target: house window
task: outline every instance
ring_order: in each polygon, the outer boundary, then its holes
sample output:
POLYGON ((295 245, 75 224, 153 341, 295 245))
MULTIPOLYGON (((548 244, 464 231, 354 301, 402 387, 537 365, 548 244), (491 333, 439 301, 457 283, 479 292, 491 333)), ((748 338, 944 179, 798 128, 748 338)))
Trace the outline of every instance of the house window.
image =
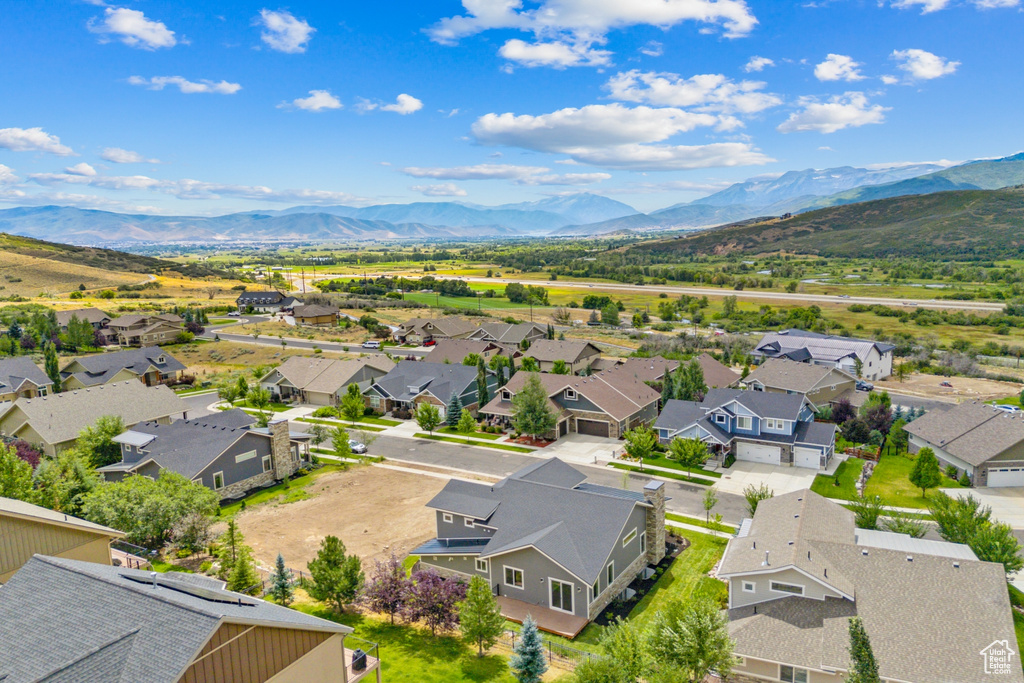
POLYGON ((504 581, 506 586, 522 589, 524 585, 523 570, 512 567, 506 566, 504 568, 504 581))
POLYGON ((773 581, 771 581, 770 586, 771 590, 775 592, 785 593, 795 595, 804 595, 804 587, 800 585, 791 584, 773 581))
POLYGON ((369 403, 370 407, 375 409, 380 407, 380 397, 371 395, 369 398, 369 403))
POLYGON ((464 526, 467 527, 472 528, 475 526, 474 521, 472 518, 464 518, 464 526))
POLYGON ((453 518, 452 514, 448 513, 442 513, 442 519, 444 523, 451 523, 453 522, 453 518))
POLYGON ((719 424, 724 424, 728 421, 727 420, 726 416, 722 414, 716 414, 715 417, 715 422, 719 424))
POLYGON ((756 583, 751 581, 742 581, 742 588, 743 592, 752 593, 756 592, 756 583))
POLYGON ((780 665, 779 680, 785 683, 808 683, 808 670, 794 667, 785 665, 780 665))
POLYGON ((646 553, 647 549, 646 532, 640 533, 640 545, 641 553, 646 553))
POLYGON ((502 400, 506 401, 510 401, 512 397, 511 392, 507 391, 508 390, 503 390, 501 394, 502 398, 502 400))
POLYGON ((591 598, 591 602, 595 601, 598 597, 600 593, 600 583, 598 578, 595 582, 591 588, 592 597, 591 598))
POLYGON ((748 430, 752 429, 752 418, 748 416, 741 416, 737 418, 737 429, 748 430))
POLYGON ((224 488, 224 479, 223 472, 216 472, 213 476, 214 490, 218 490, 224 488))
POLYGON ((550 578, 549 577, 550 595, 550 605, 551 609, 571 614, 573 613, 574 584, 550 578))
POLYGON ((566 400, 576 401, 578 397, 575 390, 571 388, 567 388, 565 391, 565 396, 566 400))
POLYGON ((625 536, 622 541, 622 547, 624 547, 632 541, 637 535, 637 529, 635 528, 625 536))
POLYGON ((273 469, 273 461, 271 455, 267 455, 262 458, 262 470, 264 473, 269 472, 273 469))
POLYGON ((483 573, 489 573, 489 560, 485 559, 476 559, 475 564, 476 571, 483 573))
POLYGON ((615 575, 614 564, 613 560, 612 562, 608 564, 606 572, 607 582, 609 586, 613 583, 615 575))

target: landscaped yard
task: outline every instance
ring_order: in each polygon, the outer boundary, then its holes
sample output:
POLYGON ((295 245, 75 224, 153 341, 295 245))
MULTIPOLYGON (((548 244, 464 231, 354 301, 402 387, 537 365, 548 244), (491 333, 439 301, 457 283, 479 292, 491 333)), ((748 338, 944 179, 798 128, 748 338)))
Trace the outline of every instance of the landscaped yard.
MULTIPOLYGON (((921 497, 921 491, 910 483, 909 476, 914 464, 914 460, 904 455, 891 455, 882 457, 876 465, 873 473, 866 486, 865 493, 866 497, 880 496, 884 504, 892 506, 925 509, 928 503, 927 499, 921 497)), ((955 480, 950 479, 943 474, 939 488, 959 488, 959 483, 955 480)))
POLYGON ((454 428, 445 426, 435 430, 439 433, 460 436, 466 436, 483 439, 492 440, 497 440, 506 435, 503 434, 497 434, 478 431, 475 431, 467 433, 460 432, 454 428))
MULTIPOLYGON (((685 473, 687 471, 686 467, 673 460, 669 459, 664 453, 654 453, 651 457, 644 458, 644 464, 678 470, 685 473)), ((704 477, 719 478, 722 476, 720 472, 707 471, 702 468, 693 468, 691 471, 695 474, 704 477)))
POLYGON ((816 476, 811 487, 812 491, 828 498, 851 500, 856 499, 856 482, 860 477, 865 461, 858 458, 850 457, 840 463, 833 476, 822 474, 816 476))
POLYGON ((321 476, 342 470, 338 465, 325 465, 305 475, 291 479, 286 486, 282 483, 261 490, 242 499, 223 506, 220 510, 220 516, 224 518, 232 517, 242 509, 244 504, 246 508, 269 502, 287 503, 308 498, 305 488, 321 476))
POLYGON ((643 471, 640 466, 631 463, 617 462, 610 462, 609 465, 614 468, 634 472, 643 472, 650 475, 662 477, 675 480, 685 481, 696 485, 711 486, 717 483, 713 480, 695 476, 688 476, 684 471, 677 474, 670 472, 657 471, 648 469, 643 471))
MULTIPOLYGON (((289 405, 277 402, 270 402, 269 409, 272 412, 283 412, 288 410, 293 407, 289 405)), ((239 399, 234 402, 236 406, 253 410, 258 410, 258 408, 247 399, 239 399)))

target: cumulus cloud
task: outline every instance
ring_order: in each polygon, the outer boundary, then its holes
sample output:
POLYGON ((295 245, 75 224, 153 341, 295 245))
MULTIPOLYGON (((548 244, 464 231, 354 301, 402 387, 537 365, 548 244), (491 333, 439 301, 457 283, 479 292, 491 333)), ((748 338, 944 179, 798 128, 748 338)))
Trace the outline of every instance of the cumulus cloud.
POLYGON ((897 76, 887 74, 880 77, 880 80, 886 85, 893 85, 898 84, 900 80, 897 76))
POLYGON ((263 8, 255 21, 257 25, 262 26, 261 40, 273 50, 291 54, 304 53, 313 34, 316 30, 304 20, 297 18, 287 11, 283 10, 273 11, 263 8))
POLYGON ((122 164, 131 163, 160 163, 159 159, 154 159, 146 158, 138 152, 127 150, 120 148, 112 147, 104 149, 100 156, 104 160, 109 162, 122 164))
POLYGON ((0 164, 0 185, 7 185, 17 183, 20 179, 9 166, 0 164))
POLYGON ((502 179, 516 179, 541 174, 550 170, 545 167, 522 166, 503 164, 479 164, 471 166, 445 167, 407 167, 402 169, 403 173, 412 177, 445 180, 479 180, 502 179))
POLYGON ((909 49, 905 50, 894 50, 891 56, 897 63, 897 67, 906 73, 912 80, 930 80, 954 73, 961 62, 951 61, 927 51, 919 49, 909 49))
POLYGON ((754 56, 748 61, 744 67, 744 71, 749 73, 754 72, 761 72, 767 67, 771 67, 775 65, 775 62, 769 58, 758 56, 754 56))
MULTIPOLYGON (((403 115, 411 114, 422 109, 423 105, 422 101, 408 94, 402 93, 397 96, 395 104, 385 104, 364 99, 359 102, 358 107, 360 111, 368 111, 377 110, 393 112, 403 115)), ((457 109, 452 112, 457 113, 457 109)))
POLYGON ((544 174, 522 178, 515 181, 516 184, 534 186, 540 185, 559 186, 574 186, 591 184, 601 182, 612 177, 609 173, 595 173, 544 174))
POLYGON ((169 76, 146 78, 138 76, 132 76, 128 78, 128 84, 144 87, 151 90, 162 90, 168 86, 175 86, 184 94, 208 93, 221 94, 235 94, 242 88, 241 84, 228 82, 223 80, 218 82, 204 79, 197 81, 192 81, 180 76, 169 76))
POLYGON ((86 176, 93 176, 97 175, 97 170, 87 163, 83 162, 78 164, 65 168, 65 173, 73 175, 86 176))
POLYGON ((802 109, 790 115, 788 119, 777 127, 778 131, 784 133, 812 131, 827 134, 847 128, 880 123, 884 122, 884 113, 890 108, 870 104, 865 94, 861 92, 848 92, 842 95, 833 96, 824 102, 812 97, 801 98, 799 102, 802 109))
POLYGON ((317 112, 334 109, 341 109, 343 105, 338 98, 333 95, 327 90, 311 90, 308 97, 302 98, 298 98, 290 102, 284 102, 278 105, 278 108, 298 108, 306 111, 317 112))
POLYGON ((439 197, 445 197, 466 196, 468 192, 452 183, 443 183, 445 184, 423 185, 416 185, 411 187, 412 190, 420 193, 426 196, 439 197))
POLYGON ((13 127, 0 129, 0 148, 16 151, 34 151, 50 153, 59 156, 73 156, 74 152, 71 148, 61 144, 59 137, 47 133, 40 127, 26 129, 13 127))
POLYGON ((849 56, 829 53, 823 62, 815 66, 814 74, 819 81, 854 81, 861 80, 865 77, 859 72, 860 63, 856 62, 849 56))
MULTIPOLYGON (((625 2, 582 0, 539 0, 534 7, 526 9, 522 0, 462 0, 466 14, 445 18, 425 30, 434 42, 451 45, 463 38, 493 29, 512 29, 532 33, 537 40, 533 47, 545 44, 550 52, 554 45, 571 46, 574 51, 589 56, 585 59, 591 66, 603 64, 610 54, 592 49, 592 45, 604 45, 609 31, 640 25, 654 26, 665 29, 686 21, 703 24, 706 31, 721 29, 726 37, 746 36, 758 22, 744 0, 632 0, 625 2)), ((540 59, 536 49, 532 54, 536 66, 576 66, 576 62, 566 63, 566 53, 562 51, 560 60, 548 55, 546 61, 540 59)), ((522 40, 517 48, 528 46, 522 40)))
POLYGON ((169 30, 164 23, 146 18, 143 12, 126 8, 118 8, 106 7, 103 18, 93 18, 88 24, 88 30, 101 35, 103 41, 115 39, 131 47, 150 50, 173 47, 178 42, 173 31, 169 30))
POLYGON ((614 75, 604 86, 613 99, 632 102, 674 107, 694 107, 697 111, 751 114, 781 104, 782 100, 776 95, 760 92, 767 84, 757 81, 747 81, 735 82, 721 74, 704 74, 685 78, 673 73, 642 72, 633 70, 614 75))
POLYGON ((651 40, 638 49, 642 54, 653 57, 657 57, 662 55, 664 50, 662 42, 651 40))
POLYGON ((545 66, 560 69, 577 66, 598 66, 607 65, 610 61, 611 52, 596 49, 584 44, 571 44, 559 41, 528 43, 518 39, 510 39, 498 50, 501 57, 527 67, 540 67, 545 66))

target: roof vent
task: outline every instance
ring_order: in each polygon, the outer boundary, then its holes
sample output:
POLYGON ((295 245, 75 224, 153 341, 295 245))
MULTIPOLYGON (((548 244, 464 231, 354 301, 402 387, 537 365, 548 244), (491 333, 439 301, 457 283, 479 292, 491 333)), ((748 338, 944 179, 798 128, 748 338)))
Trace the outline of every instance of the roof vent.
POLYGON ((752 549, 756 550, 756 540, 753 541, 752 549))
POLYGON ((762 564, 762 566, 770 566, 769 557, 769 555, 770 551, 766 550, 765 553, 765 558, 762 564))
POLYGON ((150 573, 150 577, 152 582, 152 586, 154 589, 157 588, 157 571, 156 573, 155 571, 150 573))
POLYGON ((862 556, 866 556, 868 555, 868 551, 865 547, 865 549, 862 549, 862 556))
POLYGON ((913 562, 913 557, 909 555, 906 558, 908 562, 913 562))
POLYGON ((952 568, 959 569, 960 567, 960 563, 955 561, 952 565, 954 567, 952 568))

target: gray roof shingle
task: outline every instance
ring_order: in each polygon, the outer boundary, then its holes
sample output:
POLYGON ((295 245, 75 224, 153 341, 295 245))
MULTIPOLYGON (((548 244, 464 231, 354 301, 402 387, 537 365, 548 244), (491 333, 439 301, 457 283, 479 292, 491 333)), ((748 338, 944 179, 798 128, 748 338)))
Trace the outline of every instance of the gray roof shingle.
POLYGON ((980 465, 1024 441, 1024 414, 1012 414, 997 410, 991 405, 970 401, 953 406, 943 411, 933 410, 907 424, 903 429, 910 434, 916 436, 975 466, 980 465))
POLYGON ((402 360, 390 372, 376 380, 373 386, 392 399, 402 401, 411 401, 425 390, 446 405, 454 393, 463 395, 471 385, 475 388, 477 371, 475 367, 470 367, 459 364, 449 364, 420 361, 402 360), (417 387, 417 391, 410 390, 410 387, 417 387))
POLYGON ((51 387, 53 383, 43 370, 36 365, 26 356, 21 356, 0 360, 0 393, 8 393, 17 391, 27 381, 39 387, 51 387))
POLYGON ((73 376, 85 386, 96 386, 110 382, 117 373, 125 368, 140 376, 146 373, 152 367, 163 374, 184 371, 187 367, 166 351, 158 347, 142 347, 81 357, 69 363, 61 373, 62 378, 73 376), (67 368, 82 366, 83 370, 67 372, 67 368))

